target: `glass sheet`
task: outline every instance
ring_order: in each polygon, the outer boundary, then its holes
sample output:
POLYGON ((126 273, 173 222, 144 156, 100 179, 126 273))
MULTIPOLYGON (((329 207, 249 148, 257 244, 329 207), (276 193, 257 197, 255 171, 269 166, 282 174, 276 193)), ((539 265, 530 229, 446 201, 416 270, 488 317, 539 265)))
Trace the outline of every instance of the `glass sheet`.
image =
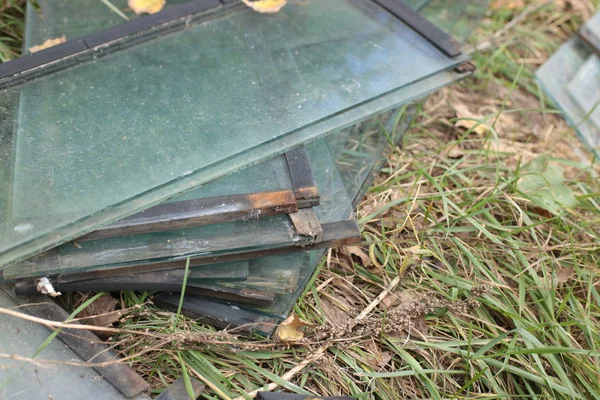
POLYGON ((226 281, 243 281, 247 280, 250 274, 250 266, 248 260, 241 260, 232 262, 189 267, 188 282, 193 283, 206 283, 209 281, 217 281, 221 282, 226 281))
POLYGON ((372 179, 385 163, 390 148, 397 145, 410 125, 415 115, 415 108, 413 104, 396 108, 380 114, 344 130, 339 135, 340 140, 336 140, 338 135, 327 137, 328 142, 335 156, 336 164, 348 193, 354 205, 358 203, 372 182, 372 179))
POLYGON ((462 0, 458 1, 436 0, 404 0, 409 6, 424 16, 437 26, 445 31, 457 40, 462 43, 466 41, 487 10, 490 2, 489 0, 462 0))
POLYGON ((0 266, 27 257, 163 201, 178 194, 374 114, 430 92, 461 77, 454 73, 435 74, 465 61, 467 57, 447 58, 421 37, 374 4, 360 1, 360 6, 348 0, 332 0, 305 5, 290 4, 274 16, 264 16, 247 9, 221 13, 219 17, 97 59, 0 91, 0 120, 4 121, 0 139, 0 174, 8 177, 0 185, 0 266), (40 217, 23 221, 30 212, 40 217), (64 215, 65 204, 69 204, 69 213, 64 215))
POLYGON ((588 31, 589 32, 594 36, 597 41, 600 41, 600 12, 598 12, 592 16, 585 24, 586 27, 588 31))
POLYGON ((536 76, 546 94, 553 100, 557 107, 563 111, 563 115, 569 124, 574 127, 580 137, 596 154, 600 156, 600 125, 598 125, 598 107, 592 112, 600 100, 600 81, 598 77, 598 57, 592 54, 587 46, 579 38, 574 38, 563 44, 555 54, 543 65, 536 72, 536 76))
MULTIPOLYGON (((64 274, 124 266, 134 263, 167 261, 189 257, 213 257, 219 255, 278 248, 284 246, 310 244, 312 239, 297 235, 287 214, 255 220, 231 222, 170 231, 65 244, 41 254, 6 268, 2 271, 4 280, 10 280, 22 277, 64 274)), ((325 140, 321 139, 306 146, 317 186, 321 195, 320 205, 314 209, 321 224, 353 219, 352 205, 325 140)))
POLYGON ((596 127, 600 127, 600 107, 596 107, 600 102, 600 59, 595 55, 591 55, 584 63, 571 80, 568 85, 568 90, 571 96, 582 110, 588 110, 588 115, 590 120, 596 127))
MULTIPOLYGON (((93 369, 59 364, 46 368, 39 368, 35 364, 2 358, 0 362, 0 398, 7 399, 47 400, 51 398, 58 399, 73 399, 110 400, 127 399, 120 392, 93 369)), ((1 315, 0 320, 0 347, 4 353, 28 358, 34 355, 51 333, 47 328, 40 324, 5 315, 1 315)), ((56 339, 44 346, 37 358, 62 362, 72 361, 85 362, 60 340, 56 339)), ((0 307, 7 308, 19 307, 19 303, 15 301, 4 287, 0 287, 0 307)), ((135 398, 139 400, 150 398, 142 395, 135 398)))
MULTIPOLYGON (((372 118, 327 138, 328 145, 332 153, 336 155, 335 159, 337 166, 352 198, 357 202, 362 196, 364 191, 368 186, 364 182, 372 182, 391 151, 399 142, 415 115, 415 106, 401 107, 372 118)), ((283 256, 271 256, 250 260, 250 274, 260 268, 268 279, 278 274, 272 272, 269 276, 269 271, 284 271, 288 277, 293 270, 298 270, 298 282, 292 291, 284 293, 276 292, 275 301, 268 306, 256 307, 235 303, 224 303, 230 306, 227 315, 227 323, 233 325, 242 325, 252 322, 256 323, 255 330, 270 335, 276 326, 264 323, 266 317, 275 322, 280 322, 287 317, 315 271, 324 254, 324 250, 313 250, 308 252, 283 256), (236 314, 237 310, 243 310, 240 314, 236 314)), ((190 302, 188 311, 191 316, 203 312, 197 308, 190 302)), ((261 290, 269 290, 268 282, 263 286, 247 286, 261 290)), ((244 284, 244 282, 225 284, 237 287, 244 284)), ((171 300, 177 305, 177 300, 174 296, 171 300)), ((323 171, 331 166, 324 168, 314 170, 323 171)), ((206 302, 201 305, 206 308, 206 302)))
POLYGON ((250 260, 249 265, 249 273, 247 279, 243 281, 231 282, 219 282, 223 286, 239 288, 246 288, 266 291, 282 295, 290 295, 299 287, 300 279, 304 279, 302 272, 303 263, 300 261, 304 258, 296 253, 287 255, 268 257, 250 260))

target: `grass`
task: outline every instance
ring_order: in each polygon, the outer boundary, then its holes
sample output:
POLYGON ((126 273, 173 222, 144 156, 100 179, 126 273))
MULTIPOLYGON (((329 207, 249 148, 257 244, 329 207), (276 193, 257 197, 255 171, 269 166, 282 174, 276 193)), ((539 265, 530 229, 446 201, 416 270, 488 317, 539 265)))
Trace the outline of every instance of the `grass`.
POLYGON ((351 395, 362 399, 441 398, 535 398, 600 399, 600 294, 596 286, 600 276, 600 215, 598 169, 573 132, 547 102, 534 80, 533 72, 583 21, 582 14, 598 8, 598 1, 575 0, 542 6, 527 1, 523 8, 495 8, 488 14, 473 39, 476 76, 428 98, 399 151, 395 152, 358 210, 364 242, 361 247, 330 252, 294 312, 312 324, 303 343, 291 345, 218 333, 181 316, 152 308, 145 294, 122 293, 122 301, 125 307, 142 306, 142 311, 122 321, 120 328, 173 334, 173 340, 159 343, 129 333, 110 339, 125 356, 146 349, 133 365, 158 388, 185 372, 207 384, 206 399, 232 399, 274 383, 287 391, 325 395, 351 395), (577 204, 568 208, 555 203, 550 208, 548 190, 527 190, 527 176, 540 176, 557 191, 573 195, 577 204), (545 165, 559 166, 565 174, 550 180, 546 171, 532 171, 527 163, 545 155, 545 165), (458 121, 483 121, 491 127, 484 130, 457 128, 458 121), (516 17, 519 22, 494 39, 516 17), (375 300, 389 288, 389 293, 380 303, 375 300))
POLYGON ((0 4, 0 62, 4 62, 13 59, 19 55, 21 50, 21 44, 23 33, 25 0, 3 0, 0 4))

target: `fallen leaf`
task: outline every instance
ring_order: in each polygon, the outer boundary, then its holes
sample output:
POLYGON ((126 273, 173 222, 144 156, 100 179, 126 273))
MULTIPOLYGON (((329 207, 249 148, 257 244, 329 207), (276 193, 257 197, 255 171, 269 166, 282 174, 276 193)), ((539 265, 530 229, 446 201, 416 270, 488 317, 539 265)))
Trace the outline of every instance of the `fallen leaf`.
POLYGON ((455 123, 455 127, 459 128, 463 128, 467 130, 471 130, 477 134, 481 136, 485 135, 489 130, 489 128, 486 124, 482 123, 482 117, 475 114, 470 111, 465 105, 460 103, 457 103, 453 105, 458 119, 455 123))
POLYGON ((28 49, 30 53, 34 53, 54 46, 62 43, 66 42, 66 37, 64 34, 63 36, 56 38, 52 39, 48 39, 45 41, 40 45, 33 46, 28 49))
POLYGON ((574 268, 570 267, 561 267, 556 269, 555 273, 556 277, 556 282, 559 283, 565 283, 569 281, 573 278, 574 274, 574 268))
POLYGON ((380 346, 373 340, 371 340, 366 342, 364 347, 368 351, 368 355, 367 362, 375 368, 382 368, 386 366, 392 358, 392 353, 388 351, 382 351, 380 346))
POLYGON ((519 9, 523 9, 525 6, 524 0, 496 0, 490 5, 491 9, 509 9, 514 10, 519 9))
POLYGON ((303 327, 310 325, 300 319, 297 315, 293 314, 281 323, 278 327, 275 333, 275 337, 280 341, 287 342, 296 342, 304 338, 303 327))
POLYGON ((402 303, 409 303, 413 301, 412 297, 406 292, 399 293, 391 293, 382 300, 379 305, 379 309, 386 310, 396 306, 402 303))
POLYGON ((464 156, 464 152, 460 145, 457 143, 455 143, 443 149, 440 153, 442 155, 446 156, 447 158, 456 159, 462 158, 464 156))
POLYGON ((85 324, 93 325, 103 327, 109 327, 116 322, 122 317, 122 312, 114 309, 119 302, 109 294, 105 294, 97 299, 87 307, 81 311, 79 315, 83 320, 85 324))
POLYGON ((321 298, 320 301, 327 320, 331 325, 335 325, 342 326, 346 325, 350 318, 349 319, 348 313, 333 304, 328 300, 324 298, 321 298))
POLYGON ((128 7, 138 15, 144 13, 153 14, 161 11, 166 3, 166 0, 128 0, 128 7))
POLYGON ((287 4, 287 0, 241 0, 245 5, 260 13, 277 13, 283 7, 287 4))
POLYGON ((370 258, 368 254, 363 251, 360 247, 356 246, 346 246, 341 249, 342 254, 343 254, 349 258, 352 259, 352 255, 356 256, 356 257, 360 258, 361 262, 364 267, 368 267, 372 265, 371 259, 370 258))

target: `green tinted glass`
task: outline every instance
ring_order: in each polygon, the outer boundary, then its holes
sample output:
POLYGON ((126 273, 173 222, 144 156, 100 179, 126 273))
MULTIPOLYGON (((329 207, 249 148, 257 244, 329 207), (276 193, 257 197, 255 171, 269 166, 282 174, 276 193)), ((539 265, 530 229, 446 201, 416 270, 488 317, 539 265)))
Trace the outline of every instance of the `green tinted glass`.
MULTIPOLYGON (((109 268, 125 267, 131 264, 150 262, 162 262, 190 257, 201 258, 208 258, 260 250, 266 250, 292 246, 310 245, 315 239, 296 234, 289 216, 284 214, 266 218, 208 225, 198 227, 146 234, 80 242, 68 243, 26 260, 3 269, 3 279, 9 280, 21 277, 64 274, 109 268)), ((339 221, 349 221, 353 219, 352 205, 327 144, 323 139, 307 145, 307 150, 320 196, 320 205, 314 209, 321 224, 335 223, 339 221)))
POLYGON ((303 5, 291 3, 275 16, 264 16, 242 7, 210 14, 210 19, 192 24, 183 31, 174 32, 22 84, 0 91, 0 177, 0 265, 22 259, 153 205, 216 178, 262 160, 424 94, 458 79, 461 75, 445 71, 465 61, 466 57, 448 58, 414 32, 373 3, 331 0, 303 5))
MULTIPOLYGON (((250 260, 248 281, 221 283, 223 287, 249 288, 275 293, 275 300, 267 306, 255 306, 237 303, 216 303, 210 300, 189 295, 183 310, 186 314, 218 326, 238 326, 245 325, 248 329, 270 334, 280 322, 288 316, 292 308, 310 280, 323 256, 323 250, 314 250, 307 253, 265 257, 250 260), (273 287, 286 287, 285 291, 273 287)), ((329 137, 328 142, 344 181, 351 192, 351 197, 358 201, 366 188, 365 182, 370 182, 378 172, 395 145, 399 142, 414 116, 414 106, 401 108, 372 118, 329 137), (361 138, 367 139, 361 142, 361 138)), ((180 299, 175 295, 162 295, 154 302, 160 306, 176 309, 180 299)), ((331 167, 327 166, 323 169, 315 169, 323 171, 331 167)))

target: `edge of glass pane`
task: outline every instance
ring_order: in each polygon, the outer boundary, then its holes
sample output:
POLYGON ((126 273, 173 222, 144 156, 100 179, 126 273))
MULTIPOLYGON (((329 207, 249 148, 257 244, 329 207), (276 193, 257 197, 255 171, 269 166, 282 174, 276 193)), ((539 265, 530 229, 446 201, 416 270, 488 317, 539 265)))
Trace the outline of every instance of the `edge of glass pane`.
POLYGON ((569 125, 576 130, 578 137, 600 158, 600 129, 593 124, 591 119, 586 118, 586 110, 582 110, 578 104, 568 91, 569 83, 588 58, 582 53, 587 52, 589 58, 592 54, 581 40, 577 38, 573 38, 562 45, 552 57, 536 71, 535 76, 541 88, 559 109, 563 111, 562 115, 569 125))

